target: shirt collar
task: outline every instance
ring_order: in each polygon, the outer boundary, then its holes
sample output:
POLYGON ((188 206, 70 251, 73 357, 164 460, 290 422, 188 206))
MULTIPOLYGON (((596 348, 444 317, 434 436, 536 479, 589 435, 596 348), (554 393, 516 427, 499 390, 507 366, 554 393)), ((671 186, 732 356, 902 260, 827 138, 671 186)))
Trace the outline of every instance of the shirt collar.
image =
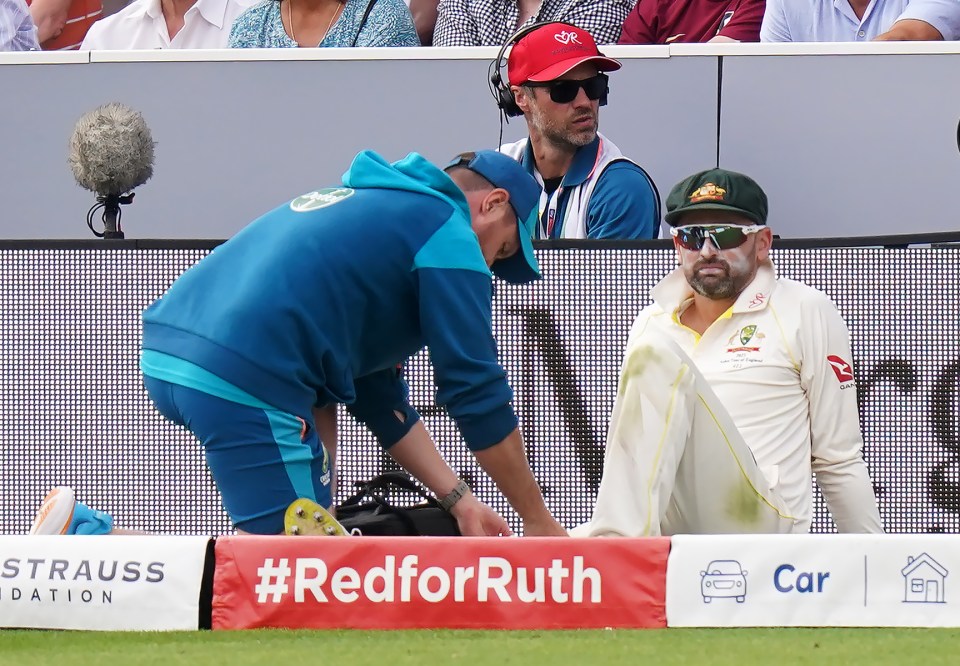
POLYGON ((570 166, 563 178, 562 186, 569 187, 580 185, 591 176, 596 166, 601 144, 601 138, 599 132, 592 142, 577 149, 570 166))
POLYGON ((857 18, 855 13, 848 0, 834 0, 834 6, 837 11, 846 17, 852 22, 860 27, 867 23, 877 4, 876 0, 871 0, 865 10, 863 14, 862 18, 857 18))
POLYGON ((137 15, 141 17, 145 15, 153 19, 163 18, 160 0, 137 0, 139 10, 137 15))
MULTIPOLYGON (((778 280, 775 265, 769 259, 759 266, 755 277, 740 294, 732 308, 732 313, 753 312, 765 309, 778 280)), ((682 267, 678 267, 661 280, 650 292, 653 300, 664 312, 674 314, 687 301, 692 298, 694 293, 683 272, 682 267)))
MULTIPOLYGON (((197 0, 193 7, 188 10, 188 14, 192 11, 196 10, 205 21, 220 29, 224 26, 227 8, 230 0, 197 0)), ((153 19, 163 19, 163 15, 160 0, 137 0, 142 6, 141 10, 142 14, 148 16, 153 19)))
MULTIPOLYGON (((570 166, 562 180, 561 187, 571 187, 582 184, 592 175, 596 166, 602 140, 599 132, 592 142, 577 149, 570 166)), ((532 142, 528 139, 521 159, 521 163, 531 175, 536 175, 534 171, 535 161, 533 154, 532 142)))

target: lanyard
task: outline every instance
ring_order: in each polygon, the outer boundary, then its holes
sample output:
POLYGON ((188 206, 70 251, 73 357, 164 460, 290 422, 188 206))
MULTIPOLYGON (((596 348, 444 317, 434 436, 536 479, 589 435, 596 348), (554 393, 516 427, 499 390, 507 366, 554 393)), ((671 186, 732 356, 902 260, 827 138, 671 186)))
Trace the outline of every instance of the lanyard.
MULTIPOLYGON (((538 223, 537 227, 538 237, 542 239, 549 239, 553 237, 553 233, 556 222, 560 198, 565 187, 561 184, 549 197, 542 188, 538 209, 538 223), (544 222, 544 214, 546 210, 546 219, 544 222)), ((583 182, 590 180, 594 176, 603 151, 603 140, 600 138, 593 166, 583 182)), ((534 171, 537 180, 543 189, 544 184, 542 177, 535 169, 534 171)), ((561 225, 561 232, 565 223, 564 221, 561 225)))
POLYGON ((538 214, 538 234, 540 238, 551 239, 556 221, 559 198, 564 188, 561 184, 549 197, 543 189, 541 193, 538 214), (546 211, 546 221, 544 221, 544 211, 546 211))

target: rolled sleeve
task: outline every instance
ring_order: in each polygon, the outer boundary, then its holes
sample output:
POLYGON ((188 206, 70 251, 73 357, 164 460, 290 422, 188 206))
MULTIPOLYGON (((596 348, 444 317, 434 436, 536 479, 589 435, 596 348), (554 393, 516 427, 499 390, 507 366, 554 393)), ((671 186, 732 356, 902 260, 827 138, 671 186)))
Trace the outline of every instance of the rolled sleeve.
POLYGON ((919 20, 928 23, 940 32, 944 40, 953 41, 960 40, 960 2, 956 0, 913 0, 896 20, 919 20))
POLYGON ((457 422, 462 435, 472 451, 477 451, 489 448, 501 442, 514 430, 518 427, 518 420, 513 409, 510 404, 504 404, 481 416, 461 417, 457 422))
POLYGON ((408 403, 408 388, 398 369, 386 369, 354 380, 356 400, 347 406, 348 411, 371 430, 383 448, 388 449, 402 439, 420 419, 420 415, 408 403))

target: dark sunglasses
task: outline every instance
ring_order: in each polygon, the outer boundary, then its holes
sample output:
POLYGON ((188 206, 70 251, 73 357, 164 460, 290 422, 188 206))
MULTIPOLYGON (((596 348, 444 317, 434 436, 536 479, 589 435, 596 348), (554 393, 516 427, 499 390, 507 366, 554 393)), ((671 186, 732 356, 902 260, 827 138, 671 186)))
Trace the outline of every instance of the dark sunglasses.
POLYGON ((748 226, 734 225, 698 225, 694 226, 676 227, 671 228, 671 235, 676 238, 680 246, 688 250, 695 251, 701 250, 707 237, 718 250, 727 250, 741 246, 746 240, 748 235, 756 233, 763 229, 764 225, 752 225, 748 226))
POLYGON ((599 72, 596 76, 581 80, 557 80, 546 82, 527 82, 523 85, 548 89, 551 99, 554 103, 563 104, 572 102, 577 96, 582 87, 588 99, 605 101, 608 90, 608 75, 599 72))

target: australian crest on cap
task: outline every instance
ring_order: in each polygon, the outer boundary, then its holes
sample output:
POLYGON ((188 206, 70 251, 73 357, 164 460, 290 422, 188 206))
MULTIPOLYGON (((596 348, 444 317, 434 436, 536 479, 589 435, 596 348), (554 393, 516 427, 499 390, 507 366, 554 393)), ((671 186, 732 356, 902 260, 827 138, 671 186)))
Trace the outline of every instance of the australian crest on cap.
POLYGON ((690 194, 689 199, 691 203, 695 203, 706 200, 723 200, 726 192, 725 188, 720 187, 713 183, 706 183, 698 188, 690 194))

